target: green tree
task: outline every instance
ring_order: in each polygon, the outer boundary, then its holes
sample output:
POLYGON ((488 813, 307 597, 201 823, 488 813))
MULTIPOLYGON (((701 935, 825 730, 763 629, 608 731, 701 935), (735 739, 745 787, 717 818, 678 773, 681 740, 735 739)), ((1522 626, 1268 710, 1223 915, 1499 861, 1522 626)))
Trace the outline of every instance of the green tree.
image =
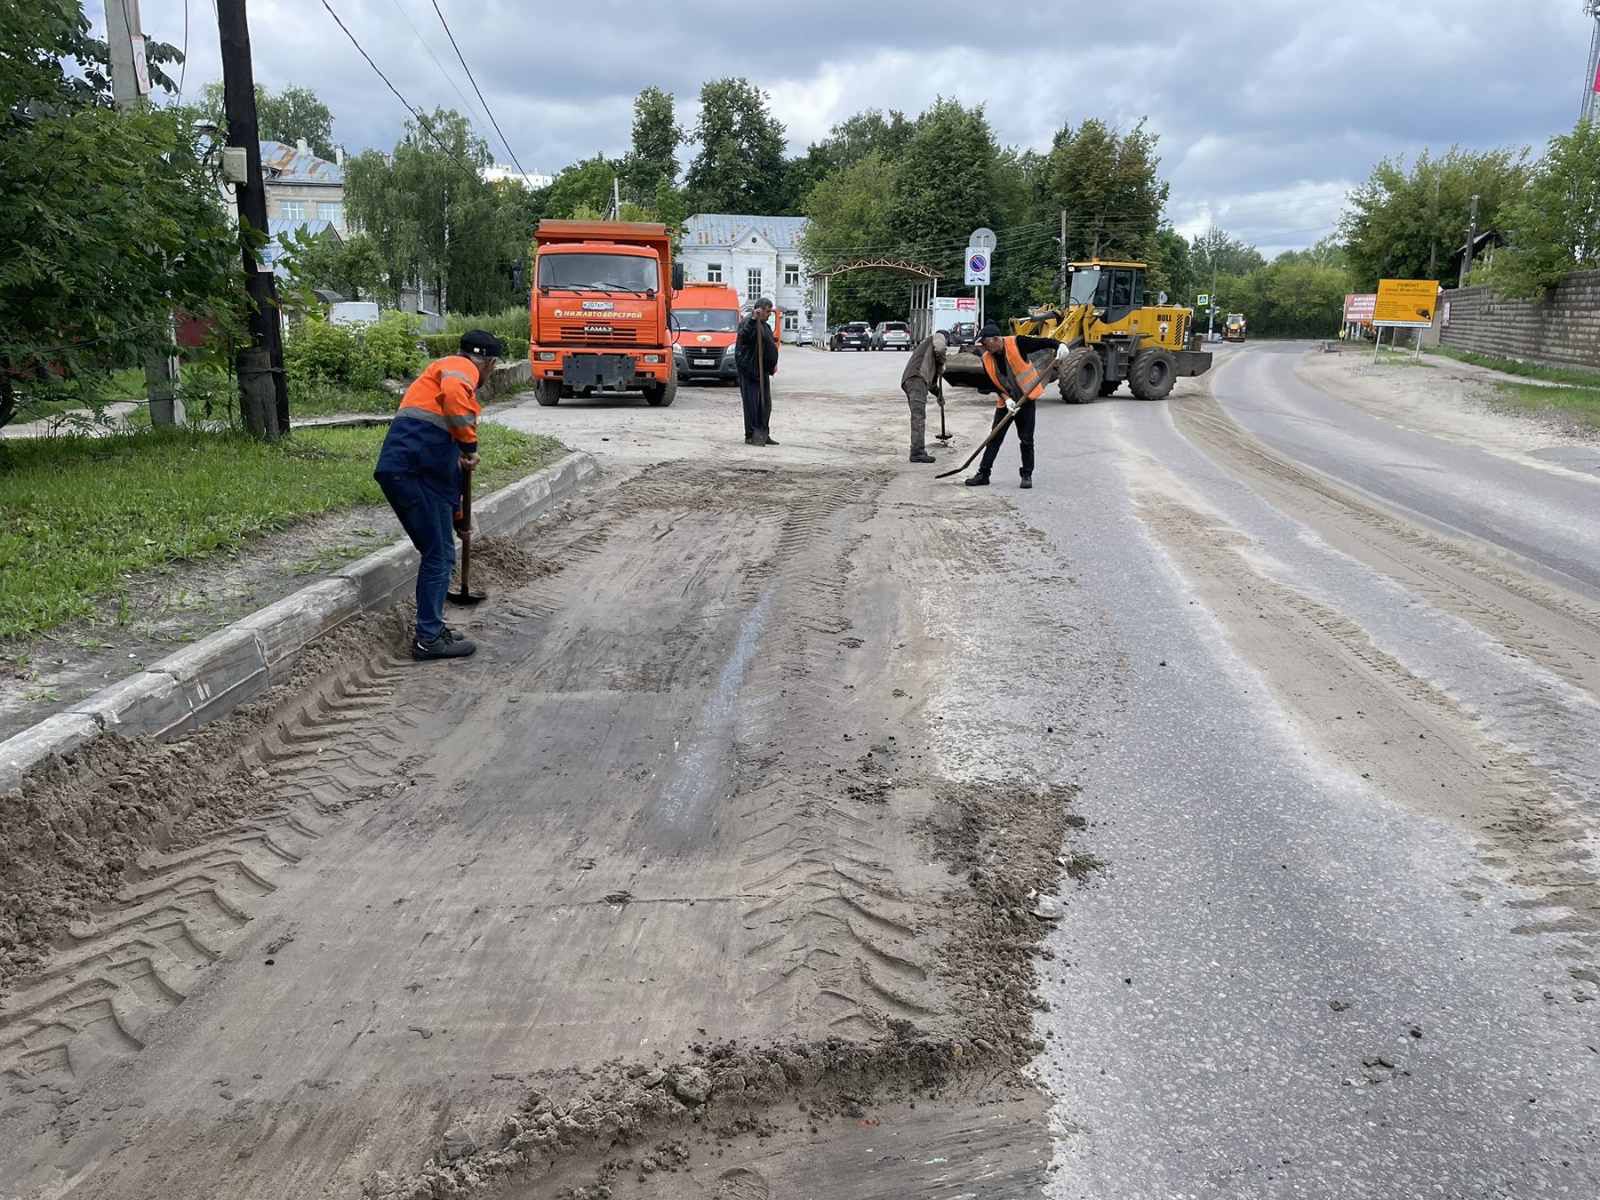
POLYGON ((1375 166, 1367 181, 1350 193, 1339 229, 1357 285, 1368 290, 1382 278, 1438 278, 1466 237, 1473 195, 1479 196, 1478 229, 1500 228, 1505 207, 1521 195, 1529 176, 1527 148, 1473 152, 1454 147, 1437 159, 1425 149, 1408 170, 1401 159, 1386 159, 1375 166))
MULTIPOLYGON (((812 273, 859 258, 872 247, 891 248, 896 241, 888 219, 888 201, 897 168, 875 152, 851 165, 831 172, 811 190, 803 209, 808 221, 801 245, 802 256, 812 273)), ((830 289, 829 321, 865 320, 876 321, 904 313, 906 289, 902 278, 881 273, 853 272, 836 277, 830 289)))
POLYGON ((391 299, 410 286, 436 291, 450 309, 464 311, 505 306, 516 293, 514 283, 520 263, 524 270, 533 213, 543 197, 529 193, 514 181, 490 186, 476 172, 492 160, 487 146, 458 112, 440 109, 429 116, 427 130, 411 122, 390 157, 370 151, 346 162, 346 201, 350 220, 369 240, 382 264, 382 294, 391 299))
POLYGON ((1143 120, 1123 134, 1097 119, 1088 119, 1075 130, 1066 125, 1055 135, 1043 177, 1045 207, 1066 211, 1068 222, 1067 253, 1071 261, 1097 256, 1146 260, 1153 256, 1154 244, 1170 186, 1159 177, 1158 136, 1146 129, 1143 120))
MULTIPOLYGON (((32 5, 0 5, 0 244, 6 248, 0 259, 0 426, 16 416, 22 391, 59 374, 92 373, 136 359, 139 351, 164 340, 167 315, 175 304, 198 314, 231 314, 241 291, 237 243, 208 170, 200 160, 182 110, 141 107, 125 111, 112 108, 106 46, 93 38, 78 0, 40 0, 32 5), (67 62, 79 64, 80 73, 68 74, 67 62)), ((171 46, 152 45, 153 82, 171 88, 171 79, 160 67, 179 58, 171 46)))
POLYGON ((581 208, 604 213, 609 212, 612 204, 614 181, 618 180, 623 168, 622 162, 596 156, 565 167, 546 190, 543 199, 544 215, 560 219, 576 217, 581 208))
MULTIPOLYGON (((259 133, 262 139, 279 141, 293 146, 303 138, 318 157, 330 160, 336 158, 332 132, 333 120, 331 111, 310 88, 290 85, 275 93, 258 84, 255 89, 259 133)), ((226 128, 221 81, 206 85, 200 107, 203 115, 220 128, 226 128)))
POLYGON ((770 114, 767 95, 744 78, 728 78, 708 82, 702 86, 700 116, 693 134, 700 147, 686 175, 686 188, 696 211, 769 214, 784 212, 790 200, 785 159, 785 128, 770 114))
POLYGON ((631 148, 621 165, 622 184, 627 197, 635 202, 648 205, 654 201, 661 184, 674 185, 679 171, 677 152, 685 136, 676 121, 673 95, 655 86, 648 86, 635 97, 631 148))
POLYGON ((1197 291, 1208 289, 1214 278, 1224 275, 1245 276, 1263 268, 1267 262, 1256 248, 1214 226, 1207 231, 1194 237, 1190 245, 1190 259, 1194 275, 1194 287, 1197 291))
POLYGON ((1158 230, 1153 241, 1147 285, 1147 296, 1156 297, 1162 292, 1166 293, 1171 304, 1191 305, 1200 289, 1189 242, 1171 226, 1164 224, 1158 230))
POLYGON ((1501 226, 1509 243, 1500 251, 1487 275, 1489 283, 1509 296, 1534 296, 1560 282, 1563 276, 1575 270, 1600 267, 1600 124, 1581 120, 1571 133, 1552 138, 1526 189, 1507 206, 1501 226))

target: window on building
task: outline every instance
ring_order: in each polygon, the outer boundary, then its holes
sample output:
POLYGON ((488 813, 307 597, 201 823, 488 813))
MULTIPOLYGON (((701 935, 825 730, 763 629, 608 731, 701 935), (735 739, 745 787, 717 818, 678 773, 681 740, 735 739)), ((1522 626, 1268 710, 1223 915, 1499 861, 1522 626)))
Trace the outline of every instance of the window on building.
POLYGON ((342 220, 342 204, 335 202, 320 202, 318 206, 318 219, 336 224, 342 220))
POLYGON ((800 268, 798 264, 785 264, 784 269, 784 285, 787 287, 796 287, 800 286, 800 268))
POLYGON ((723 268, 721 263, 708 263, 706 269, 706 277, 708 283, 719 284, 723 283, 723 268))
POLYGON ((761 268, 748 268, 747 273, 747 300, 752 303, 761 296, 762 289, 762 277, 763 273, 761 268))
POLYGON ((798 331, 798 318, 796 313, 788 312, 783 313, 783 328, 787 331, 798 331))
POLYGON ((302 201, 292 201, 286 200, 280 202, 279 208, 281 219, 288 220, 303 221, 307 219, 306 203, 302 201))

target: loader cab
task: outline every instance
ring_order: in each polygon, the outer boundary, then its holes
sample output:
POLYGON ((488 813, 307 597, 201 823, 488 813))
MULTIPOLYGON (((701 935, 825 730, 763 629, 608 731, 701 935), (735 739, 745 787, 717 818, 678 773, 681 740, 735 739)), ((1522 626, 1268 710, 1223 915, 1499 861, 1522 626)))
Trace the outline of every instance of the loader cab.
POLYGON ((1104 324, 1122 323, 1134 310, 1144 307, 1146 264, 1130 262, 1092 260, 1071 265, 1070 297, 1073 304, 1092 304, 1104 324))

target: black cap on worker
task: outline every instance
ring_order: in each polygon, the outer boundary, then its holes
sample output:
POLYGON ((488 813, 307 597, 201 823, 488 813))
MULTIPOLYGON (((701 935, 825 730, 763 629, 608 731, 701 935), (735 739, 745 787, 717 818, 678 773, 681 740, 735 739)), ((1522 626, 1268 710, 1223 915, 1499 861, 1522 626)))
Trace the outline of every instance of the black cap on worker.
POLYGON ((977 335, 977 340, 984 340, 992 337, 997 338, 1004 336, 1001 330, 996 323, 991 321, 985 323, 977 335))
POLYGON ((489 359, 500 358, 504 352, 504 346, 494 334, 481 329, 467 331, 462 336, 460 344, 461 353, 489 359))

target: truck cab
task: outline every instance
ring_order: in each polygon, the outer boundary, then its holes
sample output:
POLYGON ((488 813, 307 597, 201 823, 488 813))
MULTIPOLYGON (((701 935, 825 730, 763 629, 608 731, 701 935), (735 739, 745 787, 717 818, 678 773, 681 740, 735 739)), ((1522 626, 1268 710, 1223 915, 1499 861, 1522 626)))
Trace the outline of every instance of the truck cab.
POLYGON ((676 376, 681 381, 700 379, 735 380, 734 346, 740 321, 740 300, 734 289, 718 284, 690 283, 673 293, 672 310, 673 356, 676 376))
POLYGON ((651 406, 671 405, 676 393, 670 324, 672 270, 671 243, 665 227, 658 223, 543 220, 535 232, 534 284, 530 301, 530 361, 538 403, 553 407, 564 397, 603 391, 640 391, 651 406))

